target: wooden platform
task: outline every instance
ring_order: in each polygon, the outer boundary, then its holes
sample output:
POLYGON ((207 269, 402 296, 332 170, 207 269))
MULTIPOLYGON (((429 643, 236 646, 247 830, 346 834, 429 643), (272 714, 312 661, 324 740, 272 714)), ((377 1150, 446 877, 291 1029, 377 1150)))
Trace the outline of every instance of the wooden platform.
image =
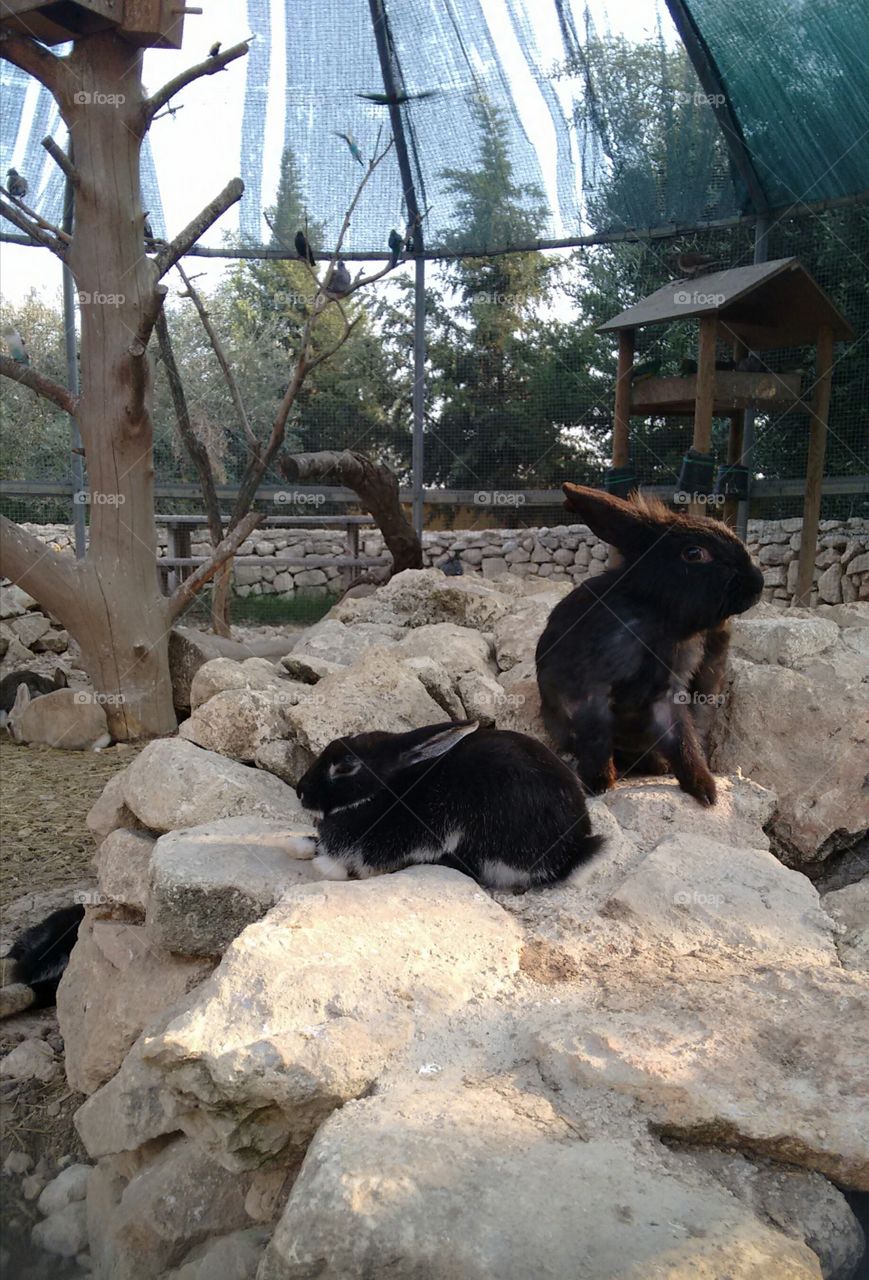
MULTIPOLYGON (((713 398, 714 416, 725 417, 742 410, 753 409, 757 411, 794 409, 801 404, 801 375, 797 373, 774 374, 763 372, 716 371, 713 398)), ((666 414, 694 416, 698 378, 696 374, 685 377, 658 377, 642 379, 631 388, 631 412, 638 414, 666 414)))

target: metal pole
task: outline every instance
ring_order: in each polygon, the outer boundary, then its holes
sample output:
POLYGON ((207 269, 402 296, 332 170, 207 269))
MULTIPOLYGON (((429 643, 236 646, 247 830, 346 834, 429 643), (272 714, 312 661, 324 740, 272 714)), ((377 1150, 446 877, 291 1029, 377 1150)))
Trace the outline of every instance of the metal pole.
MULTIPOLYGON (((747 539, 747 530, 751 492, 751 469, 755 438, 755 422, 756 414, 754 409, 749 408, 745 412, 741 457, 738 462, 748 468, 747 487, 747 498, 737 504, 736 533, 744 543, 747 539)), ((753 261, 756 265, 767 261, 768 237, 770 224, 768 216, 759 216, 756 222, 753 261)))
POLYGON ((425 259, 419 256, 415 263, 414 361, 412 461, 412 518, 414 528, 418 536, 422 536, 424 517, 423 486, 425 383, 426 330, 425 277, 425 259))
MULTIPOLYGON (((79 390, 79 375, 75 318, 75 281, 65 262, 62 267, 63 307, 67 384, 71 394, 77 397, 79 390)), ((81 435, 75 417, 70 417, 71 477, 74 496, 83 492, 85 485, 81 435)), ((73 521, 75 554, 77 559, 84 558, 86 551, 85 505, 73 500, 73 521)), ((73 226, 74 188, 68 177, 65 182, 62 227, 67 234, 71 234, 73 226)), ((67 151, 72 160, 72 139, 67 151)))

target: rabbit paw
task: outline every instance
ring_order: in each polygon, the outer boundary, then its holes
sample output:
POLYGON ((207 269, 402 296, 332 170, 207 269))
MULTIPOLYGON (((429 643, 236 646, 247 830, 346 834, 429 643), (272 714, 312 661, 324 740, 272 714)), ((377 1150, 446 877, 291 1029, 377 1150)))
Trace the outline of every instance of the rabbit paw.
POLYGON ((687 782, 683 784, 684 789, 700 804, 705 807, 710 807, 716 805, 717 795, 717 790, 714 777, 710 773, 706 772, 694 776, 687 782))
POLYGON ((337 881, 349 879, 349 871, 345 864, 335 858, 325 854, 319 854, 313 858, 312 865, 324 879, 337 881))

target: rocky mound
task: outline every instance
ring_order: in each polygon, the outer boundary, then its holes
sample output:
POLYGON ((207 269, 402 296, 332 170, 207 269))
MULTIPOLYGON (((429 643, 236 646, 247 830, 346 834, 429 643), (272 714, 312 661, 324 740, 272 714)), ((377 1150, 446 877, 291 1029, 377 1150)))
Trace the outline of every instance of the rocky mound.
POLYGON ((401 575, 373 596, 343 601, 279 662, 212 660, 191 675, 191 715, 177 739, 155 742, 109 784, 88 820, 97 840, 101 886, 59 994, 70 1086, 89 1094, 76 1125, 95 1166, 87 1182, 87 1218, 93 1274, 114 1280, 363 1277, 526 1280, 530 1276, 687 1280, 853 1276, 864 1241, 840 1188, 869 1190, 869 1016, 863 884, 841 884, 827 898, 776 853, 813 867, 855 845, 869 821, 853 769, 866 733, 859 720, 869 610, 849 605, 833 618, 762 613, 739 623, 730 691, 716 746, 721 801, 704 811, 667 779, 623 785, 591 804, 595 827, 609 837, 603 855, 571 885, 521 896, 491 895, 457 872, 428 866, 364 882, 321 882, 310 866, 310 832, 290 784, 331 737, 365 728, 403 729, 452 716, 537 729, 532 649, 561 586, 526 595, 522 583, 456 579, 429 570, 401 575), (799 731, 783 685, 815 698, 799 731))

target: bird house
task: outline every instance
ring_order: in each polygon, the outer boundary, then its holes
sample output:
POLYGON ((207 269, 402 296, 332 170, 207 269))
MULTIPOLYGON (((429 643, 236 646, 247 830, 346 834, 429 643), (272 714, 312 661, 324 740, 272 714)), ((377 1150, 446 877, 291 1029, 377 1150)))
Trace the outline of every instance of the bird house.
POLYGON ((184 12, 202 12, 185 8, 183 0, 60 0, 2 0, 0 20, 4 29, 31 36, 48 45, 60 44, 102 31, 114 28, 121 37, 139 46, 181 48, 184 12))
POLYGON ((693 420, 693 435, 684 459, 679 488, 687 492, 696 510, 703 510, 702 498, 716 488, 712 440, 713 417, 724 417, 730 420, 727 457, 718 470, 717 491, 725 496, 725 518, 734 519, 737 500, 748 496, 748 470, 742 453, 746 411, 781 413, 797 410, 808 413, 810 434, 797 597, 807 596, 811 586, 821 496, 834 341, 854 338, 853 329, 797 258, 786 258, 671 282, 601 326, 600 332, 616 332, 620 336, 613 431, 613 457, 607 487, 622 494, 635 486, 630 467, 630 415, 684 416, 693 420), (646 376, 634 359, 636 330, 647 326, 664 325, 693 318, 699 323, 696 361, 679 376, 646 376), (755 353, 808 345, 816 346, 817 361, 811 401, 804 400, 801 371, 772 372, 755 353), (719 343, 730 349, 731 359, 717 358, 719 343))

